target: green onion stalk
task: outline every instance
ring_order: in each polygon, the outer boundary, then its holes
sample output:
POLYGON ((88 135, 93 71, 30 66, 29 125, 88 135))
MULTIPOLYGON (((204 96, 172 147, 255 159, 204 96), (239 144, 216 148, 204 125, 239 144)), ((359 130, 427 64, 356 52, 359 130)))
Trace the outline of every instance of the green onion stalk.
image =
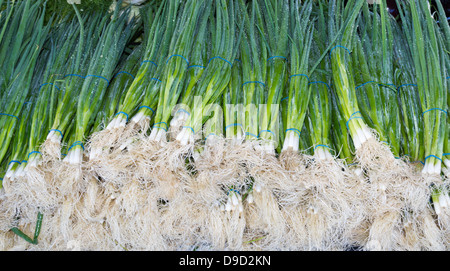
POLYGON ((397 98, 397 90, 394 84, 393 43, 393 34, 391 26, 391 21, 392 17, 388 17, 386 5, 384 1, 380 1, 380 5, 373 5, 373 11, 370 11, 367 4, 364 7, 360 19, 360 31, 359 35, 355 35, 354 49, 352 53, 352 57, 354 62, 353 67, 360 67, 354 76, 356 86, 356 93, 360 110, 360 114, 367 125, 376 131, 379 141, 389 146, 392 153, 396 158, 400 158, 401 128, 399 109, 397 98))
POLYGON ((280 115, 279 117, 281 99, 283 98, 283 92, 285 88, 287 80, 289 45, 289 19, 291 15, 289 11, 289 1, 285 0, 283 1, 265 1, 261 3, 265 25, 265 39, 267 42, 267 48, 269 55, 267 66, 267 90, 264 94, 263 103, 260 114, 260 139, 265 141, 263 150, 274 155, 280 141, 278 132, 280 124, 280 115))
POLYGON ((110 143, 114 141, 113 135, 109 133, 107 137, 104 132, 112 130, 107 128, 104 125, 113 123, 113 119, 117 119, 118 115, 122 114, 120 110, 120 105, 126 100, 127 91, 136 79, 136 77, 142 65, 141 65, 144 49, 144 45, 140 45, 132 51, 129 56, 125 57, 121 64, 116 69, 102 104, 102 110, 100 110, 95 122, 93 126, 93 130, 90 134, 89 151, 89 160, 95 160, 95 158, 101 157, 102 146, 110 146, 106 141, 110 143))
POLYGON ((99 42, 100 35, 107 22, 108 17, 106 12, 87 12, 81 15, 78 9, 74 6, 78 21, 78 28, 79 38, 74 41, 73 49, 67 59, 67 64, 64 71, 60 71, 56 74, 52 83, 59 87, 56 107, 53 119, 45 141, 41 147, 41 152, 50 159, 61 160, 61 143, 69 138, 66 135, 70 126, 73 125, 77 110, 77 104, 79 97, 81 88, 84 83, 85 76, 93 53, 99 42))
MULTIPOLYGON (((185 89, 180 96, 180 101, 174 110, 174 115, 169 126, 171 134, 176 138, 182 129, 183 126, 186 122, 193 111, 191 108, 196 95, 196 91, 199 87, 200 81, 205 70, 208 69, 207 60, 211 50, 209 43, 205 41, 212 39, 208 27, 213 28, 212 24, 208 22, 209 23, 201 23, 201 28, 195 33, 195 40, 189 61, 189 65, 187 69, 188 76, 186 76, 185 89)), ((211 13, 212 5, 210 4, 204 12, 207 13, 211 13)), ((205 16, 203 20, 207 19, 205 16)))
POLYGON ((67 20, 60 18, 61 22, 57 26, 53 28, 48 41, 50 53, 46 65, 45 71, 39 81, 39 85, 37 89, 37 97, 32 116, 32 123, 30 129, 30 133, 28 155, 28 163, 25 171, 28 172, 30 168, 35 168, 42 157, 40 147, 45 140, 55 115, 56 104, 60 89, 56 83, 55 79, 58 78, 58 74, 61 70, 65 70, 67 63, 67 59, 73 51, 73 45, 79 34, 76 20, 67 20))
POLYGON ((183 145, 193 142, 195 134, 193 132, 202 134, 202 130, 205 126, 207 130, 207 137, 206 141, 214 139, 214 135, 222 135, 223 111, 218 106, 218 102, 222 96, 231 79, 232 61, 234 60, 236 52, 236 39, 234 15, 235 15, 233 1, 219 0, 214 2, 215 13, 211 13, 211 32, 212 46, 208 63, 199 81, 197 86, 192 94, 187 94, 194 96, 188 101, 183 98, 182 103, 187 102, 188 108, 193 108, 191 116, 186 122, 180 133, 175 138, 183 145), (213 115, 213 118, 208 118, 209 113, 213 115), (195 99, 199 97, 202 98, 200 102, 195 99), (196 110, 199 106, 200 110, 196 110), (206 124, 204 120, 208 120, 206 124))
POLYGON ((417 169, 422 169, 424 157, 423 138, 424 136, 422 111, 419 93, 417 89, 415 68, 413 60, 413 56, 407 43, 405 43, 406 38, 404 33, 398 24, 394 24, 394 43, 395 65, 395 83, 397 87, 397 93, 402 125, 402 131, 401 150, 404 156, 409 157, 409 162, 415 165, 417 169))
MULTIPOLYGON (((447 85, 450 81, 450 74, 448 71, 450 68, 450 58, 447 53, 450 52, 450 28, 449 23, 447 19, 447 16, 441 2, 438 2, 437 5, 439 13, 439 18, 440 22, 439 25, 444 38, 444 44, 447 54, 444 54, 446 61, 446 71, 447 69, 446 79, 447 85)), ((443 162, 447 169, 446 176, 448 178, 450 178, 450 117, 448 117, 448 111, 447 114, 447 125, 446 140, 444 140, 444 147, 443 162)), ((447 89, 447 107, 450 108, 450 89, 447 89)), ((450 200, 448 204, 450 205, 450 200)))
POLYGON ((82 153, 84 149, 83 141, 89 136, 88 133, 95 120, 95 118, 100 108, 102 101, 111 79, 114 75, 113 73, 125 48, 136 29, 136 25, 134 22, 127 24, 129 9, 122 11, 117 7, 110 21, 106 23, 105 27, 100 35, 98 44, 90 58, 89 66, 79 93, 75 117, 76 124, 75 137, 64 160, 71 164, 81 164, 83 156, 82 153))
POLYGON ((288 78, 289 81, 287 86, 289 90, 287 98, 287 116, 285 124, 285 137, 283 144, 282 152, 286 152, 291 151, 295 153, 299 152, 300 140, 310 99, 311 93, 309 74, 309 64, 311 48, 313 37, 313 25, 310 19, 312 7, 312 3, 310 2, 301 7, 295 6, 298 4, 294 2, 291 11, 292 15, 290 17, 292 21, 291 23, 290 36, 292 37, 290 57, 290 74, 288 78))
POLYGON ((260 5, 258 1, 253 1, 246 6, 245 1, 239 1, 239 9, 240 11, 239 20, 242 20, 243 25, 241 31, 243 31, 242 38, 240 41, 240 56, 242 63, 242 82, 241 90, 244 94, 243 106, 244 114, 244 123, 242 123, 245 133, 245 139, 250 142, 254 141, 258 139, 259 129, 258 107, 263 101, 263 97, 266 90, 266 85, 267 63, 268 53, 266 44, 264 40, 263 32, 265 27, 263 22, 260 5))
POLYGON ((329 52, 331 61, 333 83, 337 99, 338 105, 343 114, 345 120, 356 150, 360 149, 363 143, 373 137, 367 125, 364 121, 361 115, 356 94, 356 85, 353 77, 354 73, 354 68, 351 61, 351 48, 354 31, 356 26, 355 21, 365 1, 358 0, 348 1, 344 7, 343 2, 334 0, 329 8, 329 36, 333 37, 338 34, 336 30, 338 30, 342 24, 344 28, 339 40, 329 52))
POLYGON ((125 98, 126 91, 134 80, 141 63, 142 59, 143 46, 139 45, 128 55, 123 57, 114 72, 114 76, 112 78, 104 97, 101 108, 98 113, 91 131, 89 134, 93 135, 99 132, 103 129, 105 124, 110 122, 113 116, 117 115, 117 112, 120 112, 118 108, 121 103, 125 98))
POLYGON ((410 1, 408 6, 405 2, 401 5, 400 12, 403 24, 403 30, 406 34, 407 40, 412 52, 416 75, 418 93, 419 93, 422 112, 424 132, 423 147, 425 151, 424 166, 422 172, 424 176, 434 176, 438 179, 441 172, 444 143, 447 123, 446 119, 448 114, 447 101, 447 86, 445 60, 442 54, 446 54, 444 50, 443 38, 438 29, 437 23, 430 12, 429 3, 418 1, 410 1))
POLYGON ((2 127, 0 134, 2 139, 0 149, 0 161, 4 160, 10 148, 10 144, 13 140, 15 131, 20 121, 19 116, 27 99, 31 94, 33 83, 33 75, 41 51, 49 30, 49 25, 44 25, 43 18, 43 12, 39 10, 37 6, 31 5, 28 1, 16 8, 22 11, 19 16, 13 17, 22 17, 22 23, 31 25, 33 26, 28 28, 21 26, 19 21, 5 32, 4 41, 8 43, 0 45, 0 60, 4 68, 0 74, 1 81, 0 96, 0 127, 2 127), (27 17, 33 23, 26 21, 27 17))
POLYGON ((185 88, 186 76, 188 76, 187 69, 190 64, 188 60, 193 49, 195 33, 201 26, 201 22, 206 23, 203 16, 207 17, 208 15, 202 14, 206 5, 197 1, 186 1, 182 10, 177 18, 177 23, 173 33, 163 71, 160 79, 161 81, 158 97, 158 102, 153 126, 149 137, 150 141, 162 143, 168 141, 166 136, 169 126, 169 121, 182 93, 185 88))
MULTIPOLYGON (((155 74, 157 69, 162 63, 165 56, 164 52, 166 44, 167 37, 173 30, 173 16, 177 13, 178 4, 164 2, 155 13, 151 8, 143 8, 141 14, 144 24, 144 29, 148 29, 148 31, 144 30, 143 54, 138 71, 131 85, 127 88, 125 96, 113 118, 106 127, 107 130, 115 129, 120 127, 124 127, 130 119, 134 123, 138 123, 141 119, 145 119, 145 114, 143 117, 141 112, 146 112, 145 110, 141 111, 139 107, 146 92, 147 88, 155 74)), ((151 115, 154 109, 152 107, 150 114, 151 115)))

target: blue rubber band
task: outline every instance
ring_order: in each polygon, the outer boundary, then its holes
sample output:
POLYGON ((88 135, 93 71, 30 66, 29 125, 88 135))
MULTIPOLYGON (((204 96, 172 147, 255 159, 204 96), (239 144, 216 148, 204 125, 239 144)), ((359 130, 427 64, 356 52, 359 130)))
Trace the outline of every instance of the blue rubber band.
POLYGON ((433 157, 441 161, 442 163, 442 159, 434 155, 430 155, 426 157, 425 157, 424 161, 425 161, 429 158, 433 157))
POLYGON ((437 110, 441 111, 446 114, 448 114, 448 112, 443 109, 439 108, 433 108, 429 109, 423 112, 422 115, 422 116, 426 113, 433 110, 437 110))
POLYGON ((154 109, 151 108, 151 107, 143 105, 144 106, 141 106, 137 109, 140 110, 138 109, 144 108, 148 109, 152 111, 152 115, 153 114, 155 113, 154 109))
POLYGON ((249 132, 244 133, 247 135, 250 135, 256 138, 258 138, 258 136, 249 132))
POLYGON ((162 81, 160 79, 156 78, 152 78, 149 80, 154 80, 161 83, 162 81))
POLYGON ((24 164, 22 163, 27 163, 29 161, 25 160, 21 160, 23 161, 20 163, 24 164))
POLYGON ((287 97, 282 98, 281 101, 283 101, 289 99, 288 95, 287 97))
POLYGON ((349 131, 349 128, 348 124, 351 120, 356 119, 364 119, 361 117, 353 117, 349 119, 346 123, 347 128, 349 131))
POLYGON ((190 114, 191 113, 186 110, 182 108, 181 108, 179 109, 178 109, 176 113, 180 112, 184 112, 188 114, 189 116, 190 114))
POLYGON ((71 76, 74 76, 79 77, 83 79, 85 79, 85 77, 81 75, 75 74, 68 74, 63 77, 64 78, 71 76))
POLYGON ((153 128, 162 129, 166 131, 167 132, 168 125, 166 124, 168 123, 162 122, 157 122, 159 123, 155 123, 153 126, 153 128), (157 125, 159 124, 163 124, 167 127, 165 128, 164 128, 160 126, 157 125))
POLYGON ((267 61, 268 61, 275 58, 281 58, 285 60, 287 60, 287 58, 283 56, 273 56, 267 59, 267 61))
POLYGON ((360 114, 362 112, 359 111, 357 111, 353 113, 350 117, 350 118, 356 114, 360 114))
POLYGON ((443 153, 443 156, 449 156, 450 154, 450 153, 443 153))
POLYGON ((11 163, 18 163, 20 166, 21 162, 17 160, 12 160, 8 163, 8 167, 11 163))
POLYGON ((289 131, 293 131, 298 134, 299 138, 301 135, 301 131, 299 129, 293 128, 288 128, 290 129, 286 129, 285 132, 285 133, 289 131))
POLYGON ((207 135, 204 140, 208 140, 206 139, 211 135, 217 135, 215 133, 211 133, 207 135))
POLYGON ((86 77, 84 78, 90 77, 94 77, 102 79, 106 81, 107 81, 108 85, 110 84, 110 81, 106 78, 102 76, 96 75, 86 75, 86 77))
POLYGON ((31 155, 35 153, 40 154, 42 153, 38 151, 37 151, 33 151, 28 154, 28 159, 30 156, 31 155))
POLYGON ((314 148, 314 152, 318 147, 322 147, 330 149, 332 148, 327 145, 321 144, 316 145, 314 148))
POLYGON ((353 113, 350 117, 346 123, 346 126, 348 130, 350 130, 348 124, 351 120, 356 119, 363 119, 362 117, 358 116, 354 116, 354 115, 359 113, 360 115, 360 111, 357 111, 353 113))
POLYGON ((232 67, 233 65, 231 62, 219 56, 215 56, 217 57, 213 57, 209 59, 208 63, 212 61, 210 60, 216 59, 220 59, 226 62, 232 67))
POLYGON ((82 147, 83 151, 85 150, 84 147, 84 146, 81 141, 77 141, 75 142, 69 147, 68 151, 69 151, 74 147, 78 145, 82 147))
POLYGON ((242 124, 238 123, 234 123, 227 125, 225 128, 226 131, 229 127, 237 126, 241 126, 242 128, 242 124))
POLYGON ((43 83, 45 84, 41 84, 39 87, 39 89, 46 85, 51 85, 58 89, 60 92, 60 90, 57 86, 52 83, 43 83))
POLYGON ((51 131, 55 131, 59 133, 61 136, 62 139, 64 137, 63 134, 60 130, 56 129, 50 129, 49 132, 51 131))
POLYGON ((135 79, 135 75, 134 77, 131 73, 125 71, 121 71, 117 73, 116 73, 113 78, 114 78, 120 74, 126 74, 130 76, 134 79, 135 79))
POLYGON ((356 87, 355 86, 355 90, 366 85, 370 83, 377 83, 374 81, 369 81, 367 82, 362 84, 356 87))
POLYGON ((10 114, 4 113, 0 113, 0 115, 12 117, 17 119, 18 120, 20 119, 16 116, 10 114))
POLYGON ((229 189, 227 193, 228 196, 230 192, 234 192, 240 194, 240 192, 238 190, 234 189, 229 189))
POLYGON ((263 85, 265 87, 266 86, 263 82, 257 81, 248 81, 244 83, 243 82, 242 87, 247 84, 254 83, 263 85))
POLYGON ((271 133, 274 137, 275 135, 272 131, 268 130, 264 130, 260 131, 260 132, 258 136, 260 138, 261 133, 271 133))
POLYGON ((292 77, 297 77, 302 76, 306 77, 309 82, 309 77, 305 74, 294 74, 290 76, 289 75, 289 79, 290 81, 292 77))
POLYGON ((120 114, 122 114, 126 116, 126 121, 128 122, 129 115, 126 113, 122 111, 119 112, 115 114, 116 116, 120 114))
POLYGON ((141 62, 141 65, 145 63, 150 63, 154 65, 155 67, 159 67, 158 66, 155 62, 149 60, 145 60, 141 62))
POLYGON ((194 68, 194 67, 198 67, 203 69, 206 67, 199 65, 192 65, 188 67, 187 68, 187 69, 194 68))
POLYGON ((400 89, 401 87, 410 86, 416 86, 417 88, 417 84, 404 84, 400 85, 397 89, 400 89))
POLYGON ((176 56, 179 57, 183 58, 186 62, 189 67, 189 62, 186 58, 181 55, 175 54, 176 55, 171 55, 168 59, 166 63, 167 64, 171 58, 176 56))
POLYGON ((331 89, 328 83, 321 81, 313 81, 315 82, 311 82, 307 85, 316 84, 325 84, 329 90, 330 89, 331 89))
POLYGON ((242 62, 241 61, 240 59, 234 59, 234 61, 242 62))
POLYGON ((181 128, 186 128, 191 130, 194 135, 195 133, 195 132, 193 128, 189 126, 184 126, 181 128))
POLYGON ((163 122, 157 122, 159 123, 154 123, 154 125, 163 124, 166 126, 167 129, 168 127, 167 123, 163 122))
POLYGON ((339 48, 337 47, 344 48, 346 50, 347 50, 348 53, 351 54, 350 50, 347 48, 341 45, 337 45, 335 46, 331 49, 330 50, 330 57, 331 59, 331 54, 334 49, 339 48))

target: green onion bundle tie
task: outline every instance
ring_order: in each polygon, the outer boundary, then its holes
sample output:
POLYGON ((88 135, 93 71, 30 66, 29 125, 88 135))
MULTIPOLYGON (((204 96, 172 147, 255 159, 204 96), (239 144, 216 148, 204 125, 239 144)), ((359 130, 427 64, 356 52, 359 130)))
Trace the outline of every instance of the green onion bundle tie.
POLYGON ((186 110, 182 108, 181 108, 175 113, 183 112, 189 115, 191 114, 186 110))
POLYGON ((299 138, 301 135, 301 131, 299 129, 293 128, 288 128, 290 129, 286 129, 285 132, 286 133, 288 131, 293 131, 298 134, 299 138))
POLYGON ((126 74, 130 76, 134 79, 135 79, 135 76, 134 76, 128 72, 124 71, 120 71, 116 73, 113 77, 114 78, 120 74, 126 74))
POLYGON ((155 112, 155 110, 148 106, 142 105, 144 106, 141 106, 137 109, 140 110, 141 108, 145 108, 153 112, 152 113, 153 115, 155 112))
POLYGON ((205 69, 205 67, 201 65, 190 65, 192 66, 188 66, 187 69, 193 68, 196 67, 200 68, 205 69))
POLYGON ((141 62, 141 65, 145 63, 150 63, 154 65, 155 67, 159 67, 158 66, 155 62, 149 60, 145 60, 141 62))
POLYGON ((294 74, 290 76, 289 75, 289 79, 290 81, 292 77, 297 77, 302 76, 306 77, 309 82, 309 77, 305 74, 294 74))
POLYGON ((86 75, 85 78, 90 77, 94 77, 102 79, 107 81, 109 87, 110 81, 108 79, 102 76, 96 75, 86 75))
POLYGON ((175 54, 176 55, 171 55, 168 59, 166 63, 167 64, 172 57, 180 57, 184 59, 186 61, 187 65, 188 66, 189 66, 189 62, 186 58, 181 55, 175 54))
POLYGON ((152 78, 149 80, 154 80, 161 83, 162 81, 160 79, 156 78, 152 78))
POLYGON ((325 84, 329 90, 330 89, 331 89, 328 83, 321 81, 316 81, 308 83, 308 85, 315 84, 325 84))
POLYGON ((242 88, 244 85, 253 83, 260 84, 265 87, 265 84, 263 82, 259 81, 248 81, 242 84, 242 88))
POLYGON ((262 133, 271 133, 275 138, 275 135, 272 131, 268 130, 264 130, 260 131, 260 132, 258 136, 259 139, 261 134, 262 133))
POLYGON ((41 84, 39 88, 39 89, 46 85, 51 85, 55 87, 56 89, 60 90, 57 86, 52 83, 43 83, 45 84, 41 84))
POLYGON ((287 97, 282 98, 281 101, 283 101, 289 99, 288 95, 287 97))
POLYGON ((12 117, 18 120, 20 119, 17 117, 17 116, 5 113, 0 113, 0 117, 1 115, 6 116, 12 117))
POLYGON ((195 133, 194 129, 190 126, 184 126, 181 128, 186 128, 191 130, 194 135, 195 133))
POLYGON ((316 145, 314 148, 314 152, 318 147, 322 147, 327 148, 331 150, 332 148, 327 145, 321 144, 316 145))
POLYGON ((330 55, 329 55, 331 59, 331 54, 334 49, 339 48, 344 48, 350 55, 351 53, 351 51, 347 48, 344 46, 340 45, 338 45, 334 46, 331 50, 330 48, 330 55))
POLYGON ((79 77, 83 79, 85 79, 85 77, 81 75, 75 74, 68 74, 64 76, 64 78, 74 76, 79 77))
POLYGON ((81 141, 77 141, 75 142, 69 147, 68 152, 74 147, 78 145, 82 147, 82 148, 84 152, 84 146, 82 142, 81 141))
POLYGON ((417 84, 403 84, 398 87, 397 88, 397 92, 401 91, 400 90, 400 88, 408 86, 413 86, 417 87, 417 84))
POLYGON ((211 60, 216 59, 220 59, 226 62, 232 67, 233 67, 233 64, 229 61, 219 56, 215 56, 217 57, 213 57, 209 59, 208 63, 208 65, 210 61, 211 63, 211 60))
POLYGON ((18 163, 20 166, 21 162, 17 160, 12 160, 8 163, 8 167, 11 163, 18 163))
POLYGON ((350 117, 346 123, 347 129, 350 130, 348 123, 352 120, 355 119, 364 119, 360 116, 353 116, 356 114, 361 114, 361 112, 359 111, 355 112, 350 116, 350 117))
POLYGON ((228 196, 230 192, 234 192, 238 194, 240 194, 240 191, 239 191, 235 189, 229 189, 227 193, 228 196))
POLYGON ((249 132, 244 133, 247 135, 254 136, 252 137, 258 138, 258 136, 249 132))
POLYGON ((128 122, 129 115, 126 113, 122 111, 121 111, 117 113, 116 112, 116 116, 120 114, 127 116, 126 117, 126 121, 128 122))
POLYGON ((225 128, 226 131, 229 127, 235 126, 239 126, 242 127, 242 124, 238 123, 234 123, 227 125, 225 128))
POLYGON ((433 157, 441 161, 442 163, 442 159, 434 155, 427 155, 429 156, 425 157, 424 161, 425 163, 427 159, 433 157))
POLYGON ((433 108, 429 109, 423 112, 422 115, 422 116, 426 113, 430 111, 437 110, 441 111, 446 114, 447 114, 449 113, 445 110, 440 108, 433 108))
POLYGON ((212 135, 217 135, 215 133, 211 133, 207 135, 204 139, 206 141, 209 136, 212 135))
POLYGON ((30 155, 37 153, 35 154, 41 154, 41 152, 37 151, 33 151, 28 154, 28 157, 29 159, 30 155))
POLYGON ((270 57, 266 60, 268 61, 272 59, 279 58, 281 58, 287 61, 287 58, 283 56, 274 56, 270 57))
POLYGON ((355 86, 355 90, 364 86, 370 83, 377 83, 374 81, 369 81, 367 82, 362 84, 356 87, 355 86))
POLYGON ((53 131, 58 132, 61 136, 61 140, 63 138, 63 134, 60 130, 56 129, 50 129, 49 132, 53 131))
POLYGON ((167 123, 163 122, 158 122, 159 123, 155 123, 153 126, 153 128, 157 128, 165 130, 167 133, 167 131, 168 126, 167 123), (160 126, 157 125, 159 124, 163 124, 167 127, 165 128, 164 128, 160 126))

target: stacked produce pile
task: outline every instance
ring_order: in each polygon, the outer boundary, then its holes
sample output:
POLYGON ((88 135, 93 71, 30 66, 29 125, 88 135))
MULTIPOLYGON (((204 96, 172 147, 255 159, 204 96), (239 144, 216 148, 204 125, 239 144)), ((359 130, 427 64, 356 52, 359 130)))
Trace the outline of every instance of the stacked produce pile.
POLYGON ((129 1, 95 6, 60 3, 53 5, 43 0, 0 1, 0 181, 0 249, 5 250, 347 250, 449 250, 450 236, 450 128, 449 111, 450 30, 445 7, 438 1, 397 1, 397 17, 390 15, 386 0, 370 5, 366 0, 226 0, 150 1, 131 7, 129 1))

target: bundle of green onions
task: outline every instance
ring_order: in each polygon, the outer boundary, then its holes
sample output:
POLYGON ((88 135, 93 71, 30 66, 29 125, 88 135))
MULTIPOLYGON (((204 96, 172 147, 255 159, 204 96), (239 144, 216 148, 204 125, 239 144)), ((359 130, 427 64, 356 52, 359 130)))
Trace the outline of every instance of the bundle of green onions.
POLYGON ((448 175, 450 171, 449 105, 450 29, 443 5, 438 0, 433 14, 427 0, 397 1, 400 16, 395 19, 389 15, 386 0, 373 5, 364 0, 227 0, 149 1, 133 10, 123 2, 114 3, 95 1, 95 6, 24 0, 0 0, 0 172, 0 249, 66 250, 75 247, 90 250, 243 250, 342 250, 357 247, 363 250, 448 250, 450 224, 448 175))

